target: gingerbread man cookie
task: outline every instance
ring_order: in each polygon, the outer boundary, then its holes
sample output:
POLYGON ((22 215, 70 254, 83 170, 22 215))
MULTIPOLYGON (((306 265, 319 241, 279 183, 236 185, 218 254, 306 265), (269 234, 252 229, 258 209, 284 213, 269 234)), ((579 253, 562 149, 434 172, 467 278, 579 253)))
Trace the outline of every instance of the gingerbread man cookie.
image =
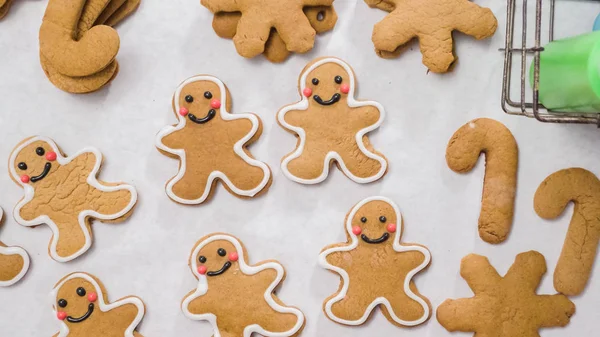
POLYGON ((431 255, 427 247, 411 244, 401 244, 402 229, 402 219, 398 208, 390 199, 383 197, 370 197, 355 205, 347 216, 345 222, 348 242, 327 246, 319 256, 319 265, 341 276, 339 290, 324 302, 323 309, 327 317, 337 323, 348 325, 360 325, 365 323, 375 308, 380 306, 385 317, 394 325, 407 327, 419 325, 428 320, 431 312, 429 301, 418 292, 412 280, 413 276, 427 267, 431 261, 431 255))
POLYGON ((330 57, 316 59, 304 69, 300 78, 299 90, 302 96, 302 101, 282 108, 277 115, 278 123, 284 128, 293 133, 299 138, 295 151, 283 158, 281 165, 284 176, 296 182, 306 184, 320 183, 327 178, 331 164, 335 162, 347 177, 358 183, 368 183, 378 180, 386 173, 388 165, 385 157, 373 149, 366 134, 378 128, 383 122, 385 111, 381 104, 373 101, 357 101, 354 97, 356 83, 353 71, 349 65, 340 59, 330 57))
POLYGON ((571 316, 575 313, 575 306, 565 295, 538 295, 536 292, 542 277, 546 272, 546 265, 544 257, 539 252, 531 251, 517 255, 514 263, 503 278, 499 274, 485 257, 473 254, 467 256, 462 260, 460 269, 461 275, 466 281, 474 293, 474 297, 454 300, 447 300, 440 305, 437 310, 437 318, 440 324, 449 331, 474 332, 474 336, 514 337, 539 337, 538 329, 545 327, 561 327, 568 324, 571 316))
POLYGON ((60 280, 52 291, 53 309, 56 316, 61 322, 60 331, 53 337, 88 337, 92 336, 115 337, 144 337, 135 330, 145 315, 145 306, 140 298, 131 295, 109 304, 105 288, 97 278, 87 273, 78 272, 68 275, 60 280))
POLYGON ((245 248, 237 238, 226 234, 216 233, 203 238, 194 246, 190 259, 190 267, 194 275, 199 281, 197 289, 189 293, 182 301, 182 309, 185 316, 193 320, 209 321, 214 328, 214 337, 248 337, 255 333, 268 337, 286 337, 297 336, 303 328, 305 321, 303 313, 297 308, 285 306, 274 292, 285 277, 285 269, 276 261, 264 261, 256 265, 248 265, 245 248))
POLYGON ((213 13, 226 12, 240 12, 241 14, 236 33, 233 39, 237 50, 240 55, 249 58, 257 56, 264 52, 266 43, 273 27, 277 31, 289 51, 301 53, 307 52, 313 48, 316 33, 303 11, 305 6, 331 6, 334 0, 263 0, 259 1, 253 0, 201 0, 201 3, 213 13))
MULTIPOLYGON (((28 254, 22 247, 9 247, 0 242, 0 287, 5 287, 13 285, 23 278, 23 277, 27 272, 29 267, 30 261, 28 254)), ((0 222, 3 217, 3 211, 0 207, 0 222)))
POLYGON ((49 255, 57 261, 64 262, 72 260, 83 254, 91 247, 92 241, 91 222, 93 218, 109 222, 117 222, 127 218, 137 202, 137 193, 133 186, 119 183, 104 183, 96 178, 102 162, 102 155, 96 148, 85 148, 72 156, 66 157, 52 139, 36 136, 23 140, 11 153, 9 161, 9 169, 12 179, 24 188, 25 196, 14 209, 14 216, 17 222, 24 226, 33 227, 44 224, 48 225, 53 233, 49 248, 49 255))
POLYGON ((442 73, 447 72, 455 60, 452 33, 455 30, 474 37, 479 40, 490 37, 495 33, 497 26, 497 20, 490 9, 481 7, 467 0, 364 0, 368 5, 390 12, 383 20, 375 25, 372 36, 376 51, 381 56, 386 58, 396 56, 403 50, 403 46, 414 38, 418 38, 421 51, 423 55, 423 63, 431 72, 442 73))
POLYGON ((259 138, 262 132, 261 120, 254 113, 231 114, 230 94, 224 84, 217 78, 205 75, 200 75, 188 79, 181 84, 176 91, 173 100, 173 106, 179 122, 173 126, 167 126, 160 131, 156 139, 156 146, 162 153, 180 160, 179 173, 166 184, 166 192, 171 199, 182 204, 199 204, 204 202, 211 196, 217 181, 221 181, 227 190, 239 197, 253 197, 269 188, 271 181, 271 172, 266 164, 253 158, 246 147, 259 138))

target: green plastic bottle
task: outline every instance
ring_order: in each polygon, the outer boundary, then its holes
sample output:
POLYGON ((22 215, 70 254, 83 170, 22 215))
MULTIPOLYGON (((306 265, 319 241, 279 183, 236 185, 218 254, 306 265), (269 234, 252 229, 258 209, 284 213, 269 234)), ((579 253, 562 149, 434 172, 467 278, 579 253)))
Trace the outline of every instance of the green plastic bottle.
MULTIPOLYGON (((547 109, 564 112, 600 112, 600 31, 570 38, 553 41, 546 45, 540 55, 539 100, 547 109)), ((530 69, 530 83, 533 88, 533 79, 534 67, 532 62, 530 69)))

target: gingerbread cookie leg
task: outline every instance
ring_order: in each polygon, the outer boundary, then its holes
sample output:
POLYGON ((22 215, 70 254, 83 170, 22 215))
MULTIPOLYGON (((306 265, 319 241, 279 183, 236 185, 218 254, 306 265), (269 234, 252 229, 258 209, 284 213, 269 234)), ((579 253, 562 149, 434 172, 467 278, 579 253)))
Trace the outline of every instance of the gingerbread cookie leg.
POLYGON ((253 15, 242 15, 238 23, 237 32, 241 31, 245 33, 241 34, 236 34, 233 39, 236 49, 241 56, 248 58, 254 57, 263 53, 265 48, 265 44, 269 37, 271 30, 271 26, 266 22, 263 19, 258 13, 253 15))
POLYGON ((230 166, 224 167, 223 172, 225 175, 225 181, 227 186, 233 190, 238 190, 247 191, 255 189, 265 183, 269 179, 269 175, 266 175, 262 167, 249 164, 241 158, 235 157, 232 161, 230 166))
POLYGON ((383 170, 385 170, 385 161, 382 162, 381 158, 385 158, 380 153, 374 152, 374 149, 370 145, 368 139, 363 139, 362 141, 366 146, 364 147, 369 149, 364 153, 357 144, 352 144, 349 151, 342 153, 341 154, 342 161, 338 164, 343 165, 342 171, 346 172, 350 172, 351 176, 363 179, 376 176, 383 170))
POLYGON ((90 225, 90 221, 69 216, 55 220, 51 219, 56 223, 56 231, 53 235, 48 249, 51 255, 57 254, 55 255, 61 259, 67 259, 72 256, 78 256, 82 254, 90 248, 92 243, 92 237, 90 225), (84 223, 79 223, 81 219, 84 223))
POLYGON ((557 291, 567 295, 579 295, 584 289, 589 279, 596 256, 600 237, 600 180, 592 173, 582 168, 570 168, 553 173, 540 184, 534 198, 534 207, 537 214, 544 219, 554 219, 560 216, 570 202, 574 202, 574 210, 559 259, 554 274, 554 286, 557 291))
POLYGON ((497 28, 497 20, 492 11, 488 8, 483 8, 474 3, 466 0, 462 5, 462 8, 454 11, 456 29, 465 34, 472 36, 478 40, 479 40, 493 36, 497 28))

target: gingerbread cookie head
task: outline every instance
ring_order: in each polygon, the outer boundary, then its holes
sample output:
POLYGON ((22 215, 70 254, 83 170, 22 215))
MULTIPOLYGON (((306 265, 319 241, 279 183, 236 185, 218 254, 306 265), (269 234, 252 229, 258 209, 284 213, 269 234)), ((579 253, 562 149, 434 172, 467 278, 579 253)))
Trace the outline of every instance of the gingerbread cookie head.
POLYGON ((41 184, 45 180, 47 182, 53 180, 52 174, 60 167, 59 155, 64 160, 55 143, 41 137, 37 137, 27 139, 17 147, 11 156, 10 163, 10 167, 11 175, 13 179, 27 189, 34 189, 41 184))
POLYGON ((215 77, 206 75, 199 75, 186 80, 176 90, 173 100, 173 108, 178 119, 178 124, 163 128, 157 136, 155 145, 163 153, 171 157, 178 158, 181 162, 178 174, 167 183, 166 192, 171 199, 182 204, 199 204, 205 202, 211 195, 217 180, 221 181, 230 192, 241 197, 253 197, 267 189, 271 181, 270 169, 266 164, 253 158, 246 147, 259 138, 262 131, 261 121, 256 115, 249 113, 233 114, 229 112, 231 106, 229 93, 224 83, 215 77), (208 162, 206 158, 213 158, 208 162))
POLYGON ((358 246, 379 245, 383 244, 392 245, 400 240, 402 228, 402 220, 398 210, 395 205, 379 198, 375 198, 366 202, 349 214, 346 224, 347 236, 354 241, 358 241, 358 246))
POLYGON ((238 239, 227 234, 215 233, 202 238, 194 247, 191 254, 189 264, 194 275, 199 281, 197 289, 189 293, 182 301, 182 311, 189 319, 209 321, 214 327, 214 336, 249 336, 254 333, 269 337, 282 337, 295 336, 304 328, 304 315, 299 309, 284 305, 274 292, 275 288, 284 280, 285 274, 283 267, 275 261, 265 261, 253 266, 248 264, 245 248, 238 239))
MULTIPOLYGON (((0 287, 7 287, 16 283, 24 277, 28 270, 30 262, 29 256, 25 250, 20 247, 9 247, 0 242, 0 287)), ((0 207, 0 222, 2 221, 3 215, 3 211, 0 207)))
POLYGON ((358 183, 371 183, 384 176, 387 170, 387 159, 376 151, 370 143, 367 134, 376 129, 382 124, 385 114, 384 106, 374 101, 359 101, 355 99, 356 81, 353 70, 346 62, 334 57, 316 59, 302 71, 299 82, 299 90, 302 98, 300 102, 283 107, 278 113, 277 118, 279 124, 299 137, 296 150, 284 158, 281 165, 283 174, 293 181, 304 184, 315 184, 321 182, 327 178, 331 164, 335 162, 347 177, 358 183))
POLYGON ((86 273, 78 272, 68 275, 58 282, 52 292, 53 308, 56 316, 61 322, 60 332, 57 337, 74 336, 96 336, 102 335, 107 336, 142 337, 139 333, 133 332, 144 316, 145 308, 141 298, 130 296, 109 304, 104 287, 98 279, 86 273))

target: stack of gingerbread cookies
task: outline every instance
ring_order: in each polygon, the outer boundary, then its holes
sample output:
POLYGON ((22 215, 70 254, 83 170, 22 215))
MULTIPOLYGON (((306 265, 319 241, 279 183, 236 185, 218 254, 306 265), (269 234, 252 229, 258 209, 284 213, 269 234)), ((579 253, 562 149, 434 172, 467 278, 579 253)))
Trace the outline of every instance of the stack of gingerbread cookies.
POLYGON ((41 65, 49 80, 59 89, 72 93, 88 93, 98 90, 110 82, 116 75, 118 71, 118 64, 115 59, 120 47, 120 40, 117 32, 112 28, 136 10, 142 0, 50 0, 45 13, 40 30, 39 39, 41 65))
POLYGON ((283 1, 278 5, 265 8, 261 1, 233 3, 216 0, 204 0, 200 2, 214 14, 213 28, 219 37, 233 39, 237 51, 242 57, 253 58, 263 53, 269 61, 277 63, 282 62, 293 52, 306 53, 314 47, 316 33, 321 33, 332 30, 337 21, 337 15, 332 5, 334 0, 293 0, 283 1))

